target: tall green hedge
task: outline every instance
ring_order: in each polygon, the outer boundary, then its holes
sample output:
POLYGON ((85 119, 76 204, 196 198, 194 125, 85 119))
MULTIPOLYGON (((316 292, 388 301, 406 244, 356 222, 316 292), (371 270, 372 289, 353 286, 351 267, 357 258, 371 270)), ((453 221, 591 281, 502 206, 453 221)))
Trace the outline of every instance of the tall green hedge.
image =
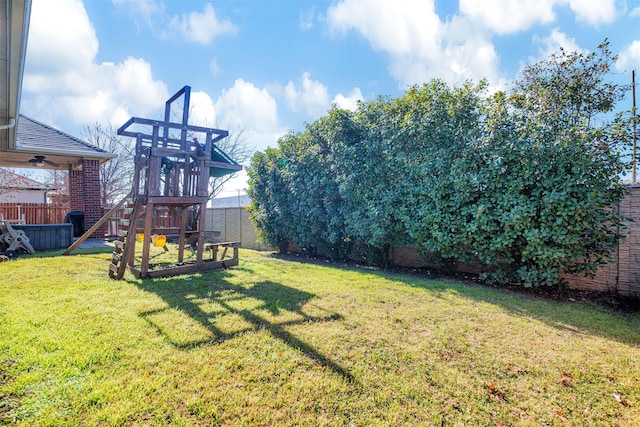
POLYGON ((444 262, 478 260, 485 266, 486 278, 500 282, 518 282, 527 286, 559 284, 561 273, 591 273, 609 259, 623 233, 623 219, 616 207, 626 193, 619 177, 629 165, 622 159, 628 140, 623 115, 607 121, 601 115, 611 112, 624 93, 624 88, 607 82, 605 78, 614 59, 604 42, 597 53, 585 54, 562 52, 524 70, 512 91, 490 94, 486 82, 451 87, 439 79, 410 89, 401 97, 361 103, 355 112, 333 109, 298 133, 289 133, 280 139, 277 148, 255 154, 250 169, 251 216, 266 243, 284 248, 290 241, 313 254, 317 249, 335 258, 346 258, 353 243, 366 249, 372 263, 385 264, 390 245, 412 245, 426 256, 444 262))

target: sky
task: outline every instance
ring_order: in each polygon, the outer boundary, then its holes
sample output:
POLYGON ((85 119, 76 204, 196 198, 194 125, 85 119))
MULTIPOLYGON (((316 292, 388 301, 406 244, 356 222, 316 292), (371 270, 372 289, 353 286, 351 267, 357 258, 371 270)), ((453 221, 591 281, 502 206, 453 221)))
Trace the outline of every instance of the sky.
MULTIPOLYGON (((229 130, 231 136, 241 134, 251 152, 277 146, 277 139, 289 131, 301 131, 333 106, 355 110, 358 102, 400 96, 410 87, 439 77, 452 85, 485 78, 494 89, 507 89, 523 66, 534 63, 563 48, 571 51, 590 52, 607 38, 613 52, 619 55, 612 78, 622 84, 631 84, 631 69, 640 70, 640 0, 220 0, 33 0, 21 99, 21 113, 83 139, 87 128, 99 123, 117 128, 133 116, 161 120, 165 101, 185 85, 191 86, 191 124, 229 130)), ((221 196, 235 195, 247 188, 246 174, 242 173, 226 186, 221 196)))

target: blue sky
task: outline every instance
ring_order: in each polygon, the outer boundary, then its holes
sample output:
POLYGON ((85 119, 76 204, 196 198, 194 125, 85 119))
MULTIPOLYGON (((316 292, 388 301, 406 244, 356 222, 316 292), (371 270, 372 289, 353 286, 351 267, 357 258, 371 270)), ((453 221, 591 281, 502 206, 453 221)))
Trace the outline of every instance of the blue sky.
MULTIPOLYGON (((640 70, 640 0, 350 0, 328 1, 296 0, 226 0, 220 1, 174 0, 33 0, 21 106, 22 113, 82 138, 86 126, 111 123, 116 129, 131 116, 161 118, 164 101, 186 84, 192 87, 193 123, 242 132, 252 151, 276 145, 277 139, 291 129, 297 131, 320 116, 334 103, 343 108, 355 108, 356 100, 372 100, 379 96, 400 96, 408 86, 440 77, 451 84, 486 78, 494 89, 506 89, 521 68, 560 49, 591 51, 607 37, 619 57, 614 76, 621 83, 630 83, 631 69, 640 70)), ((225 196, 246 188, 246 178, 242 175, 227 186, 225 196)))

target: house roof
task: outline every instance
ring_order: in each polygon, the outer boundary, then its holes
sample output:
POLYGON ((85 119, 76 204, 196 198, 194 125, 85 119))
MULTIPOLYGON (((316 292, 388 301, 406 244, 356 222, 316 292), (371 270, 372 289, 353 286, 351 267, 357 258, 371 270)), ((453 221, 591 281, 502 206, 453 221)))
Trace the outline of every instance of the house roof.
POLYGON ((217 197, 211 200, 210 207, 215 208, 230 208, 245 207, 250 205, 251 201, 250 197, 246 194, 240 194, 236 196, 222 197, 217 197))
POLYGON ((3 154, 0 160, 0 166, 15 167, 33 167, 34 163, 28 162, 37 155, 46 158, 47 168, 67 170, 70 165, 78 165, 81 159, 93 159, 103 163, 115 157, 116 155, 94 146, 78 138, 24 115, 20 114, 18 118, 15 149, 3 154))
POLYGON ((16 148, 21 150, 32 149, 39 151, 66 153, 72 153, 76 155, 85 155, 94 158, 104 158, 109 159, 114 157, 114 155, 100 148, 93 146, 82 140, 24 115, 20 114, 17 127, 16 148))
POLYGON ((36 181, 26 177, 7 170, 0 169, 0 188, 4 189, 23 190, 32 190, 49 191, 56 190, 56 188, 36 181))

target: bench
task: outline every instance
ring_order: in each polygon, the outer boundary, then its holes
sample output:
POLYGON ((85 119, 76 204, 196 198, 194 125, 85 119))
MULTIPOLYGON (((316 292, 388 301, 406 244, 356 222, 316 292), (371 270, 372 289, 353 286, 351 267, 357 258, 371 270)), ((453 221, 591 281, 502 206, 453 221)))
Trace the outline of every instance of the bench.
POLYGON ((233 248, 233 255, 232 259, 238 259, 238 249, 241 245, 241 242, 221 242, 217 243, 213 243, 205 245, 205 249, 211 252, 213 261, 222 261, 225 257, 229 248, 233 248), (222 252, 218 260, 218 255, 220 248, 224 248, 222 252))

